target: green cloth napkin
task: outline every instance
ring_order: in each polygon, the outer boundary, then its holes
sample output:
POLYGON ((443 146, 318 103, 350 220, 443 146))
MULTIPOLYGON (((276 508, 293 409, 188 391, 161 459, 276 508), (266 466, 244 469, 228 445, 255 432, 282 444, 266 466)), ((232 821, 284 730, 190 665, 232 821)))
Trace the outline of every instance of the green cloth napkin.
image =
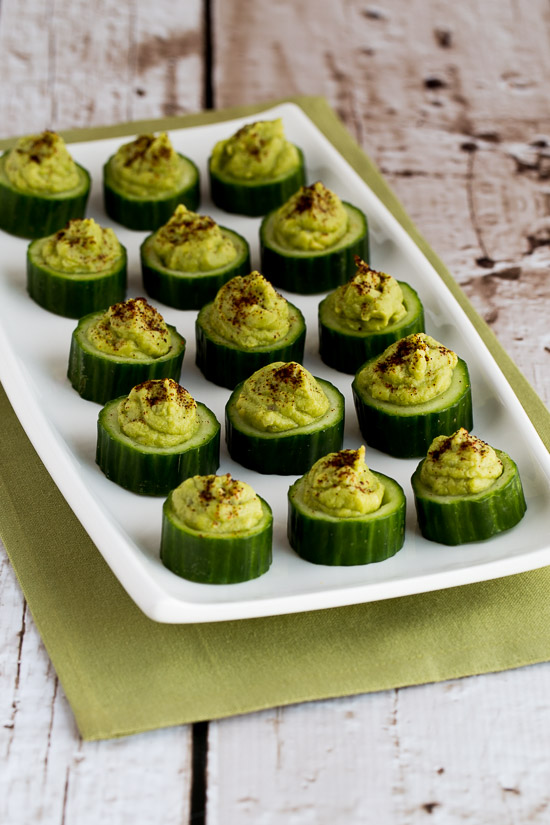
MULTIPOLYGON (((0 487, 1 535, 34 618, 85 739, 101 739, 303 701, 379 690, 511 668, 550 659, 550 568, 483 583, 380 602, 293 615, 198 625, 160 625, 146 618, 125 593, 57 489, 25 435, 3 392, 1 392, 0 487)), ((371 161, 366 157, 322 98, 294 99, 392 211, 427 256, 474 323, 509 380, 548 448, 550 444, 550 414, 474 310, 439 260, 419 234, 371 161)), ((201 124, 262 111, 268 104, 143 123, 66 133, 68 140, 82 140, 201 124)))

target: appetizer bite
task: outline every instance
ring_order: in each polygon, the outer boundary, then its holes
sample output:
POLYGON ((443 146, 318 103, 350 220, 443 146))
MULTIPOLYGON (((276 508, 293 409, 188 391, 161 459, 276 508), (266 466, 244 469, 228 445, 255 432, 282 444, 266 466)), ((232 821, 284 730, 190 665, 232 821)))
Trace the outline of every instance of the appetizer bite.
POLYGON ((20 138, 13 147, 0 157, 0 228, 14 235, 29 238, 40 238, 49 235, 64 226, 70 219, 83 217, 90 189, 90 174, 75 162, 69 153, 62 137, 50 130, 37 135, 32 135, 20 138))
POLYGON ((112 399, 127 393, 137 384, 153 378, 171 378, 179 380, 186 342, 173 326, 167 325, 159 312, 147 302, 145 298, 140 297, 112 305, 105 311, 90 313, 81 319, 72 335, 69 360, 68 375, 72 385, 83 398, 103 404, 112 399))
POLYGON ((261 473, 269 473, 285 475, 302 473, 308 470, 319 457, 342 448, 344 420, 344 398, 340 391, 328 381, 315 377, 297 362, 275 362, 260 369, 235 388, 226 406, 226 440, 231 457, 243 466, 261 473))
POLYGON ((355 565, 381 561, 395 554, 404 544, 406 501, 404 492, 398 483, 385 475, 369 470, 365 462, 365 447, 361 446, 358 450, 349 449, 331 453, 319 459, 310 470, 290 487, 288 494, 288 539, 294 550, 303 558, 316 564, 335 565, 355 565))
POLYGON ((257 495, 249 484, 232 478, 228 473, 223 475, 199 475, 189 478, 172 491, 164 503, 160 555, 163 564, 177 575, 196 582, 219 584, 237 583, 256 578, 269 570, 272 558, 272 513, 268 503, 257 495))
POLYGON ((367 444, 393 456, 405 458, 423 456, 435 436, 451 432, 458 427, 472 428, 472 406, 470 381, 466 363, 452 351, 424 333, 414 333, 389 346, 381 355, 369 360, 358 370, 352 385, 353 395, 361 432, 367 444))
POLYGON ((276 285, 295 293, 310 294, 331 290, 346 282, 355 271, 354 259, 357 255, 364 260, 368 260, 368 232, 366 216, 356 207, 341 201, 339 197, 319 181, 309 186, 300 188, 288 201, 265 217, 260 227, 260 241, 262 272, 276 285))
POLYGON ((411 479, 420 531, 427 539, 447 545, 453 545, 484 540, 516 525, 522 518, 527 508, 518 469, 514 461, 505 452, 493 448, 462 427, 451 435, 442 435, 434 439, 425 458, 421 461, 411 479))
POLYGON ((213 302, 208 304, 200 311, 196 323, 196 363, 208 380, 231 389, 261 367, 274 361, 299 361, 303 359, 306 328, 303 316, 298 308, 286 301, 259 272, 255 271, 247 275, 234 277, 219 290, 213 302))
POLYGON ((166 224, 145 239, 140 248, 142 274, 144 287, 149 296, 167 305, 180 309, 199 309, 213 299, 218 289, 231 278, 250 271, 250 259, 248 242, 242 236, 231 230, 218 225, 211 217, 194 213, 180 203, 166 224))
POLYGON ((220 208, 228 212, 252 216, 260 216, 279 206, 305 182, 304 158, 301 150, 286 139, 282 119, 270 121, 260 121, 245 125, 232 136, 215 144, 208 164, 212 200, 220 208))
POLYGON ((127 269, 127 255, 125 247, 121 245, 112 229, 102 227, 91 219, 73 219, 54 234, 31 242, 27 252, 27 289, 31 297, 41 306, 49 311, 65 317, 76 318, 123 300, 126 293, 127 269))
POLYGON ((176 152, 167 134, 163 131, 157 135, 151 134, 140 135, 134 140, 121 146, 115 154, 108 159, 103 170, 104 203, 107 214, 114 220, 128 228, 136 230, 155 230, 167 221, 180 202, 193 210, 198 208, 200 200, 200 186, 198 169, 192 160, 176 152))
POLYGON ((410 334, 424 331, 424 316, 423 307, 415 290, 405 283, 397 280, 388 274, 374 270, 364 261, 355 256, 356 272, 349 281, 332 292, 320 303, 318 315, 319 329, 319 349, 322 360, 329 366, 346 373, 354 373, 367 360, 381 353, 392 343, 410 334))

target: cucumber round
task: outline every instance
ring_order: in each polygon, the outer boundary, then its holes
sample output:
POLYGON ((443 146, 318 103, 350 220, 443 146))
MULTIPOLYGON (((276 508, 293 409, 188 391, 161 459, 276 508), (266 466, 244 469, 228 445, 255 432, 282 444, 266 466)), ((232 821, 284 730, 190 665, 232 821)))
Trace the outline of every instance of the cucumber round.
POLYGON ((295 293, 306 294, 313 294, 327 291, 347 282, 356 271, 355 257, 359 256, 363 261, 368 262, 369 250, 367 218, 358 208, 348 203, 342 202, 348 215, 348 229, 343 238, 331 247, 321 251, 298 250, 282 246, 275 240, 273 226, 276 210, 265 217, 260 228, 261 271, 274 285, 295 293))
POLYGON ((144 360, 139 360, 111 355, 100 351, 88 340, 87 331, 104 313, 94 312, 81 319, 72 334, 69 359, 68 377, 72 385, 83 398, 102 404, 121 395, 127 395, 134 386, 149 379, 162 378, 172 378, 179 382, 186 341, 173 326, 168 326, 171 344, 169 352, 161 357, 144 360))
POLYGON ((407 314, 398 321, 389 324, 383 329, 367 332, 354 332, 343 326, 334 310, 335 292, 330 293, 319 305, 318 315, 319 333, 319 351, 322 359, 328 366, 345 373, 354 374, 364 362, 380 354, 389 346, 401 338, 414 333, 425 331, 423 306, 415 290, 406 283, 399 281, 407 314))
POLYGON ((272 539, 273 519, 271 509, 266 501, 261 498, 263 516, 258 525, 243 533, 218 535, 198 532, 184 524, 175 513, 171 493, 164 504, 163 511, 160 556, 164 565, 177 575, 195 582, 218 584, 238 583, 256 578, 269 570, 272 558, 272 539))
POLYGON ((215 473, 219 465, 220 425, 212 411, 202 404, 197 403, 197 413, 200 424, 194 435, 181 444, 167 448, 147 446, 128 436, 121 430, 118 419, 118 407, 127 396, 122 396, 108 402, 99 414, 96 461, 106 477, 122 487, 138 494, 153 496, 166 495, 189 476, 215 473))
POLYGON ((366 364, 358 371, 352 385, 353 396, 361 432, 368 445, 388 454, 400 458, 407 458, 423 456, 436 436, 451 434, 462 426, 469 431, 473 425, 473 417, 470 380, 466 363, 460 357, 454 371, 451 384, 447 390, 431 400, 416 405, 400 405, 375 399, 361 383, 359 376, 366 364))
POLYGON ((120 257, 108 268, 95 272, 79 272, 69 273, 54 269, 44 263, 42 257, 42 250, 49 238, 41 238, 30 243, 27 252, 27 290, 34 301, 47 310, 61 316, 72 318, 80 318, 85 315, 124 300, 127 280, 127 253, 125 247, 121 245, 120 257))
POLYGON ((214 204, 224 211, 254 217, 262 216, 279 207, 305 183, 305 164, 302 150, 296 147, 300 156, 298 165, 283 175, 276 178, 257 180, 240 180, 217 171, 212 171, 211 157, 208 162, 211 197, 214 204))
POLYGON ((195 324, 196 338, 196 364, 208 380, 218 385, 232 389, 247 378, 254 372, 264 366, 275 361, 295 361, 302 364, 304 352, 306 329, 304 317, 297 307, 288 303, 290 327, 288 333, 275 344, 245 350, 219 336, 211 327, 209 319, 213 303, 208 303, 199 313, 195 324))
POLYGON ((526 503, 517 465, 505 452, 495 449, 496 454, 503 464, 503 472, 489 487, 478 493, 456 496, 435 494, 421 481, 420 476, 423 460, 418 466, 411 479, 419 527, 423 536, 432 541, 447 545, 454 545, 485 540, 496 534, 513 527, 521 520, 526 510, 526 503))
POLYGON ((63 227, 71 219, 84 217, 91 184, 90 174, 84 168, 76 164, 79 181, 78 186, 63 192, 47 194, 20 190, 13 186, 5 172, 5 161, 8 153, 4 153, 0 158, 0 228, 13 235, 31 239, 42 238, 52 234, 63 227))
POLYGON ((127 228, 135 230, 156 230, 170 219, 178 204, 183 204, 192 211, 196 211, 200 203, 200 182, 199 171, 195 163, 189 158, 178 153, 182 163, 182 176, 181 181, 174 190, 161 192, 155 196, 141 197, 127 193, 115 183, 112 171, 113 155, 103 167, 103 182, 104 204, 106 212, 111 218, 127 228))
POLYGON ((244 382, 238 385, 231 395, 226 406, 226 442, 231 457, 243 466, 264 474, 276 474, 285 475, 306 473, 317 459, 331 452, 342 450, 344 423, 344 397, 336 387, 326 380, 316 377, 317 382, 326 394, 330 402, 329 410, 322 416, 308 425, 281 432, 267 432, 256 429, 246 422, 235 408, 244 382))
POLYGON ((393 556, 403 546, 405 534, 406 499, 403 489, 396 481, 380 473, 372 471, 378 480, 384 484, 384 497, 378 510, 360 517, 338 518, 311 509, 303 500, 304 477, 297 480, 290 488, 288 494, 288 512, 287 533, 290 544, 301 557, 316 564, 348 566, 378 562, 393 556))
POLYGON ((153 249, 154 234, 146 238, 140 248, 141 265, 143 284, 148 295, 166 305, 184 310, 191 309, 199 309, 214 298, 218 290, 231 278, 250 272, 250 255, 248 243, 241 235, 224 227, 220 227, 224 237, 231 240, 237 251, 237 257, 227 265, 212 270, 200 272, 188 272, 170 269, 164 266, 153 249))

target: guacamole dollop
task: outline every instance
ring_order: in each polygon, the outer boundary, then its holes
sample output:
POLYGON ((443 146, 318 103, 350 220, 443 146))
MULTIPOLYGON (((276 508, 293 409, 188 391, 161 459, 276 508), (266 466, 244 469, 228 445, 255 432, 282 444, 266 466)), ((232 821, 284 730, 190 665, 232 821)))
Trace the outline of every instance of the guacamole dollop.
POLYGON ((285 138, 283 123, 281 119, 271 121, 259 121, 243 126, 230 138, 217 142, 212 151, 210 166, 212 171, 237 180, 265 180, 274 179, 284 175, 297 167, 301 161, 297 148, 285 138))
POLYGON ((472 435, 463 427, 450 436, 441 435, 434 439, 423 462, 420 476, 421 480, 434 494, 456 496, 477 493, 491 486, 503 471, 503 465, 493 448, 478 438, 472 435))
POLYGON ((224 339, 244 349, 249 349, 274 344, 288 333, 290 327, 288 303, 259 272, 254 271, 248 275, 234 277, 220 288, 214 299, 209 316, 209 322, 213 330, 224 339))
POLYGON ((312 509, 337 518, 356 518, 378 510, 384 495, 384 486, 368 468, 365 462, 365 448, 363 444, 358 450, 349 449, 331 453, 317 461, 304 477, 303 497, 304 503, 312 509))
POLYGON ((21 137, 8 153, 5 162, 5 172, 9 181, 16 189, 41 194, 57 194, 73 189, 79 185, 79 176, 76 165, 70 154, 62 137, 52 131, 46 131, 40 134, 21 137))
POLYGON ((236 409, 243 419, 256 429, 269 432, 280 432, 308 425, 326 413, 330 407, 330 403, 325 393, 316 380, 304 367, 295 362, 273 362, 252 374, 244 383, 236 403, 236 409))
POLYGON ((182 483, 172 493, 172 502, 177 517, 185 524, 196 531, 213 534, 234 534, 252 529, 260 522, 263 516, 261 501, 249 484, 232 478, 230 472, 222 475, 193 476, 182 483))
POLYGON ((166 224, 159 228, 152 238, 152 249, 166 268, 184 272, 201 272, 221 268, 231 263, 238 254, 235 246, 211 217, 198 214, 187 209, 184 205, 180 204, 166 224))
POLYGON ((199 427, 196 402, 187 390, 181 386, 172 378, 148 380, 134 387, 126 399, 122 400, 118 408, 118 422, 123 433, 143 445, 163 448, 176 446, 190 439, 199 427))
POLYGON ((91 219, 71 219, 66 226, 45 240, 41 250, 41 256, 44 263, 53 270, 69 273, 82 273, 99 272, 112 267, 122 254, 122 248, 112 228, 102 228, 95 220, 91 219))
POLYGON ((275 240, 282 246, 297 250, 314 251, 322 251, 334 245, 346 234, 348 227, 348 217, 345 207, 338 196, 319 181, 309 186, 303 186, 284 204, 276 211, 273 221, 273 229, 275 240))
POLYGON ((367 332, 381 330, 404 317, 407 311, 403 301, 403 293, 397 280, 390 275, 374 270, 356 255, 357 272, 349 281, 335 290, 333 300, 333 309, 343 327, 355 332, 367 332))
POLYGON ((424 333, 415 333, 399 340, 390 346, 376 359, 365 366, 358 374, 357 379, 360 386, 367 389, 374 398, 400 405, 410 405, 419 404, 434 398, 446 390, 450 386, 454 369, 459 361, 455 353, 424 333))
POLYGON ((183 161, 176 152, 166 132, 162 132, 157 135, 151 134, 140 135, 134 140, 121 146, 110 161, 109 166, 115 185, 129 195, 141 198, 152 197, 178 189, 182 181, 183 173, 183 161))
POLYGON ((170 351, 170 335, 166 324, 160 313, 143 298, 135 298, 112 305, 98 320, 88 328, 87 337, 98 350, 115 356, 143 360, 161 357, 170 351))

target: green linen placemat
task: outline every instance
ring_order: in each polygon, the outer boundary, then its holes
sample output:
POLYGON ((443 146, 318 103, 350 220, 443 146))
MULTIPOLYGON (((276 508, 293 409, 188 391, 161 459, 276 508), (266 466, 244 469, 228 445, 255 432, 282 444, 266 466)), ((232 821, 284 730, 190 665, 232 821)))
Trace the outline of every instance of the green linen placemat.
MULTIPOLYGON (((198 625, 160 625, 148 619, 127 596, 57 489, 28 440, 2 390, 0 404, 3 437, 0 441, 0 479, 1 535, 34 618, 85 739, 109 738, 156 728, 233 715, 285 704, 378 690, 512 668, 550 659, 550 568, 458 588, 368 604, 293 615, 198 625)), ((546 446, 550 448, 550 413, 480 319, 439 260, 419 234, 371 161, 366 157, 322 98, 294 99, 381 198, 421 248, 474 323, 520 399, 546 446)), ((259 112, 273 103, 158 121, 65 134, 71 141, 196 125, 259 112)))

